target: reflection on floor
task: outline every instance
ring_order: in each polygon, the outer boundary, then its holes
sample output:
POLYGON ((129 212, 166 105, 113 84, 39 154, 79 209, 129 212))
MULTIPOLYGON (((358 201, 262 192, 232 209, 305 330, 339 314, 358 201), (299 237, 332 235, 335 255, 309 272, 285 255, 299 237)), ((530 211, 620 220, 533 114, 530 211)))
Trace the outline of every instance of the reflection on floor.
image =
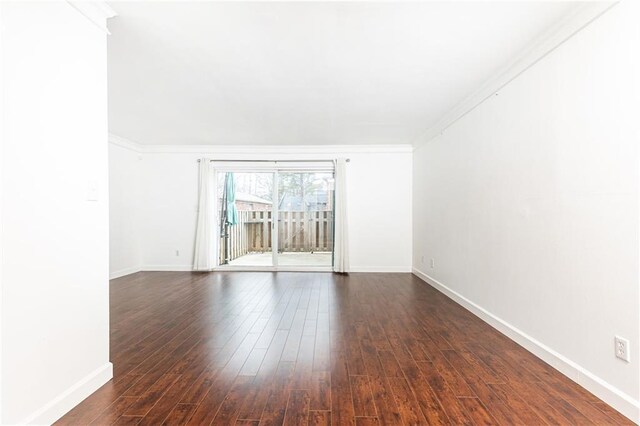
POLYGON ((334 425, 630 425, 634 424, 572 381, 412 274, 351 273, 347 276, 329 273, 253 272, 142 272, 110 281, 110 358, 114 367, 113 378, 62 418, 55 426, 100 425, 334 425))
MULTIPOLYGON (((285 252, 283 253, 278 253, 278 266, 332 266, 332 252, 316 252, 312 253, 304 252, 285 252)), ((272 253, 253 253, 242 256, 230 262, 229 265, 234 266, 272 266, 272 253)))

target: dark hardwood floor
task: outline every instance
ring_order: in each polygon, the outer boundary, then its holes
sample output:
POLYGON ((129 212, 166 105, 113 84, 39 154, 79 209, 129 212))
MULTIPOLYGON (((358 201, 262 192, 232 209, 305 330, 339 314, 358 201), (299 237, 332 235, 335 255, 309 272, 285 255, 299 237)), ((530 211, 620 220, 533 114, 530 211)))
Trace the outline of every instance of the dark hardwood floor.
POLYGON ((114 378, 62 418, 57 424, 151 424, 287 425, 472 424, 534 425, 543 424, 632 424, 620 414, 411 274, 353 274, 345 276, 322 273, 217 273, 159 272, 134 274, 111 282, 111 358, 115 369, 114 378))

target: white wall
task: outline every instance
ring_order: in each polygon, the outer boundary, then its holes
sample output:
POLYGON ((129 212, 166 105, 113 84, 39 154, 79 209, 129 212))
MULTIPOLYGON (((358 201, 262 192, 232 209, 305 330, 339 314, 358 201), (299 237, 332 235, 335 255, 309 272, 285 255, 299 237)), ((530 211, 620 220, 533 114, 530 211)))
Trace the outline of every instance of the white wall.
POLYGON ((123 144, 118 144, 113 142, 109 144, 109 231, 110 255, 109 262, 110 278, 114 278, 140 271, 142 264, 139 227, 140 183, 141 154, 123 144))
MULTIPOLYGON (((5 99, 0 93, 0 310, 3 304, 3 275, 1 267, 4 256, 2 232, 3 202, 4 198, 3 193, 4 163, 5 116, 4 111, 5 99)), ((4 47, 4 33, 2 25, 4 20, 3 16, 4 14, 2 6, 0 4, 0 91, 3 90, 4 84, 4 57, 3 53, 4 47)), ((1 309, 0 311, 0 424, 2 423, 3 415, 3 378, 2 367, 3 363, 2 352, 3 336, 2 338, 3 323, 1 309)))
POLYGON ((1 2, 1 45, 2 159, 2 227, 1 244, 4 248, 1 267, 2 305, 1 424, 12 424, 28 421, 49 424, 111 377, 108 344, 108 245, 106 33, 66 2, 1 2), (98 201, 87 201, 90 181, 98 188, 98 201))
POLYGON ((595 21, 437 137, 414 151, 414 267, 433 283, 458 294, 453 296, 492 322, 514 328, 510 334, 619 409, 636 419, 639 388, 639 236, 638 181, 640 129, 640 41, 638 4, 623 2, 595 21), (614 357, 614 334, 631 340, 631 364, 614 357), (434 258, 434 269, 428 264, 434 258))
MULTIPOLYGON (((250 149, 240 149, 235 152, 231 149, 222 147, 204 147, 202 151, 181 147, 155 149, 147 146, 142 156, 140 174, 139 235, 143 270, 191 270, 196 227, 198 157, 204 157, 223 159, 330 159, 339 156, 349 157, 349 180, 350 258, 353 271, 411 271, 411 186, 412 150, 409 146, 389 147, 341 147, 325 148, 293 147, 261 147, 252 153, 250 149)), ((111 222, 115 227, 114 217, 125 217, 133 213, 124 204, 112 205, 111 222), (115 211, 122 206, 126 211, 115 211)), ((124 164, 127 160, 121 156, 112 156, 111 173, 122 173, 128 166, 115 165, 116 160, 124 164)))

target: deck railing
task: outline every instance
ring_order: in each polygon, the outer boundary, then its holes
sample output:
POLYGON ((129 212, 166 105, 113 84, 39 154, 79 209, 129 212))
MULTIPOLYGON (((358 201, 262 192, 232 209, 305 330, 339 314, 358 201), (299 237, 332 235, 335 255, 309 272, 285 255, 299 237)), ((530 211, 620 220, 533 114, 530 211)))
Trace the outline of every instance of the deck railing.
MULTIPOLYGON (((278 252, 308 252, 333 251, 333 211, 280 211, 279 216, 278 252)), ((257 253, 270 252, 272 248, 272 211, 238 211, 238 221, 236 225, 226 227, 229 239, 227 245, 229 252, 229 261, 250 253, 257 253)), ((221 235, 220 246, 220 264, 225 263, 225 242, 224 235, 221 235)))

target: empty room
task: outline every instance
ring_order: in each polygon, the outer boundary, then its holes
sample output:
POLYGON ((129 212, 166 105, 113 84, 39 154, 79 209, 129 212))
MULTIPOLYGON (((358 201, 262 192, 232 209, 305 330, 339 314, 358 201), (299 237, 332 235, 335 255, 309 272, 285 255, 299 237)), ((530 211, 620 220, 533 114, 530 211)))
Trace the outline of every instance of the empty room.
POLYGON ((640 2, 502 1, 0 1, 0 425, 634 425, 640 419, 640 2))

